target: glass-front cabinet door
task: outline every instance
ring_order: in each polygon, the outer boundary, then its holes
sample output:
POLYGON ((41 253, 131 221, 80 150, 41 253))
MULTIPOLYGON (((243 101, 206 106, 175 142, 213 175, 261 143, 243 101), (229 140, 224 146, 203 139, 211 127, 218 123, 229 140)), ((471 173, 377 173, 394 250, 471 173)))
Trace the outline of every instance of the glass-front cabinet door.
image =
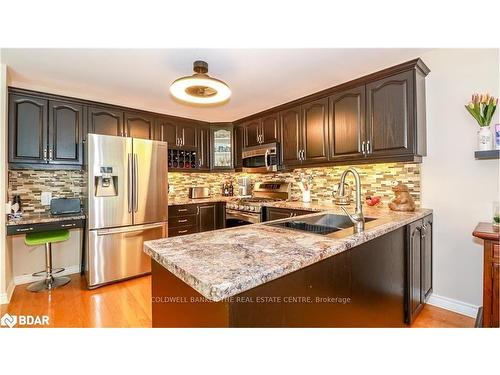
POLYGON ((212 136, 211 138, 212 142, 212 161, 211 165, 212 169, 233 169, 233 130, 232 126, 226 126, 222 127, 219 126, 211 128, 212 136))

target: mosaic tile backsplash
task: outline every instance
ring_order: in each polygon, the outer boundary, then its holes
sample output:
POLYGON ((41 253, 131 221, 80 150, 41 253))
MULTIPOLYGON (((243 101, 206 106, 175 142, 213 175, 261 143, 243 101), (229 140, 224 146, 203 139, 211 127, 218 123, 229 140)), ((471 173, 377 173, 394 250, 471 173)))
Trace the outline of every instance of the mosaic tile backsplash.
POLYGON ((11 201, 14 195, 20 195, 23 211, 29 213, 42 213, 50 211, 50 206, 41 205, 41 193, 51 191, 53 198, 83 198, 85 193, 85 172, 81 171, 47 170, 10 170, 8 180, 8 200, 11 201))
MULTIPOLYGON (((221 191, 221 185, 224 181, 232 178, 236 193, 238 188, 237 177, 249 176, 253 183, 266 180, 284 180, 292 182, 292 199, 301 199, 302 195, 298 183, 306 176, 312 176, 311 198, 320 200, 331 199, 334 185, 340 181, 340 176, 347 166, 296 169, 289 172, 281 172, 270 174, 222 173, 185 173, 175 172, 169 173, 170 197, 186 197, 188 193, 188 188, 192 186, 209 186, 213 195, 219 195, 221 191)), ((407 185, 417 205, 420 203, 420 163, 383 163, 382 164, 354 165, 360 175, 364 195, 380 195, 383 202, 387 203, 395 196, 391 189, 394 181, 399 181, 407 185)), ((347 180, 350 185, 354 187, 354 180, 350 174, 347 180)))
MULTIPOLYGON (((292 171, 269 174, 225 173, 189 173, 173 172, 169 173, 170 198, 179 197, 187 197, 189 186, 208 186, 211 190, 212 195, 221 195, 221 183, 232 178, 236 194, 238 190, 238 177, 249 176, 253 183, 266 180, 284 180, 292 182, 292 199, 301 199, 301 193, 298 184, 304 176, 312 176, 311 198, 320 200, 331 199, 334 185, 338 183, 341 175, 347 166, 297 169, 292 171)), ((50 207, 42 205, 40 200, 42 191, 51 191, 53 197, 84 197, 86 176, 84 171, 68 171, 10 170, 9 174, 8 199, 12 200, 13 195, 18 194, 21 198, 24 212, 37 213, 48 212, 50 207)), ((381 195, 383 203, 388 203, 394 195, 391 189, 393 181, 400 181, 408 186, 417 206, 420 202, 420 164, 414 163, 386 163, 384 164, 358 165, 354 166, 360 174, 364 195, 381 195)), ((347 182, 354 187, 354 181, 350 175, 347 182)))

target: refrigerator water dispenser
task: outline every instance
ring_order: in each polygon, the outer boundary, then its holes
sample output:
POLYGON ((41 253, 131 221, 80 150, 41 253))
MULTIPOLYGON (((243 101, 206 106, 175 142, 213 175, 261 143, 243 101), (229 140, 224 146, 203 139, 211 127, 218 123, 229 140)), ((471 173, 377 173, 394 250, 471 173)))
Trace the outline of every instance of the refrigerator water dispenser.
POLYGON ((94 195, 97 197, 107 197, 118 196, 118 176, 113 175, 113 167, 102 167, 101 165, 100 169, 101 175, 99 176, 95 176, 95 190, 94 195))

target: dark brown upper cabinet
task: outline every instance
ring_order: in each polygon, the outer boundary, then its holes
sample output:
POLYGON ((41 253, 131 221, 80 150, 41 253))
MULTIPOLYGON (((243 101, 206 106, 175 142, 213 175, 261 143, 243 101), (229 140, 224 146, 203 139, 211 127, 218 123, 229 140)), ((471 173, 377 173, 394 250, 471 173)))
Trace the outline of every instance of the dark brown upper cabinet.
POLYGON ((261 140, 261 123, 260 119, 257 119, 247 122, 243 125, 245 130, 245 147, 251 147, 256 146, 262 143, 261 140))
POLYGON ((245 130, 245 147, 251 147, 266 143, 269 143, 278 141, 279 135, 279 114, 277 111, 275 114, 271 114, 264 117, 252 120, 247 122, 243 126, 245 130))
POLYGON ((244 134, 245 136, 244 128, 241 126, 236 126, 234 129, 234 168, 237 169, 241 169, 242 167, 242 153, 244 145, 244 134))
POLYGON ((177 126, 173 120, 163 117, 159 117, 161 118, 157 118, 155 128, 155 139, 160 141, 167 142, 169 148, 173 148, 178 146, 177 130, 177 126))
POLYGON ((80 104, 58 101, 49 101, 49 116, 48 139, 48 159, 51 164, 64 164, 83 165, 83 137, 85 124, 84 117, 84 107, 80 104))
POLYGON ((197 147, 197 129, 200 124, 193 124, 184 122, 180 122, 177 129, 179 138, 181 143, 180 146, 185 147, 193 147, 191 148, 197 147))
POLYGON ((326 161, 328 158, 328 98, 323 98, 303 105, 301 106, 302 116, 302 163, 309 164, 320 163, 326 161))
POLYGON ((88 133, 117 136, 125 136, 124 125, 124 112, 115 108, 110 107, 88 106, 88 119, 87 123, 88 133))
POLYGON ((154 129, 155 121, 154 117, 142 113, 130 112, 125 112, 125 136, 130 137, 146 139, 154 139, 154 129))
POLYGON ((277 142, 279 138, 279 113, 275 113, 264 117, 261 120, 261 142, 266 143, 277 142))
POLYGON ((47 141, 48 133, 48 100, 30 96, 9 94, 9 163, 47 164, 48 159, 47 141))
POLYGON ((198 165, 199 169, 206 170, 210 169, 210 127, 200 127, 198 130, 198 165))
POLYGON ((281 132, 280 130, 281 137, 280 142, 281 148, 282 162, 285 167, 292 166, 296 166, 301 164, 301 138, 302 130, 301 111, 300 106, 298 106, 281 111, 279 115, 281 127, 281 132))
POLYGON ((367 101, 367 139, 366 144, 368 158, 375 158, 385 156, 407 154, 413 153, 416 151, 414 147, 415 136, 414 97, 414 71, 408 71, 372 82, 366 85, 367 101))
POLYGON ((365 136, 365 86, 363 86, 343 91, 329 97, 330 123, 330 159, 335 160, 350 159, 363 157, 366 145, 365 136))

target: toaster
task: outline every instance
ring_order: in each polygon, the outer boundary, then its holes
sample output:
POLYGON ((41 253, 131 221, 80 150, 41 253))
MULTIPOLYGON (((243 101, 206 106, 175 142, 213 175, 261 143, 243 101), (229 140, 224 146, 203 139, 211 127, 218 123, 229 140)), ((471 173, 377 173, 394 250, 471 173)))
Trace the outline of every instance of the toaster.
POLYGON ((207 187, 190 187, 189 190, 189 197, 190 199, 194 199, 209 198, 210 196, 210 189, 207 187))

